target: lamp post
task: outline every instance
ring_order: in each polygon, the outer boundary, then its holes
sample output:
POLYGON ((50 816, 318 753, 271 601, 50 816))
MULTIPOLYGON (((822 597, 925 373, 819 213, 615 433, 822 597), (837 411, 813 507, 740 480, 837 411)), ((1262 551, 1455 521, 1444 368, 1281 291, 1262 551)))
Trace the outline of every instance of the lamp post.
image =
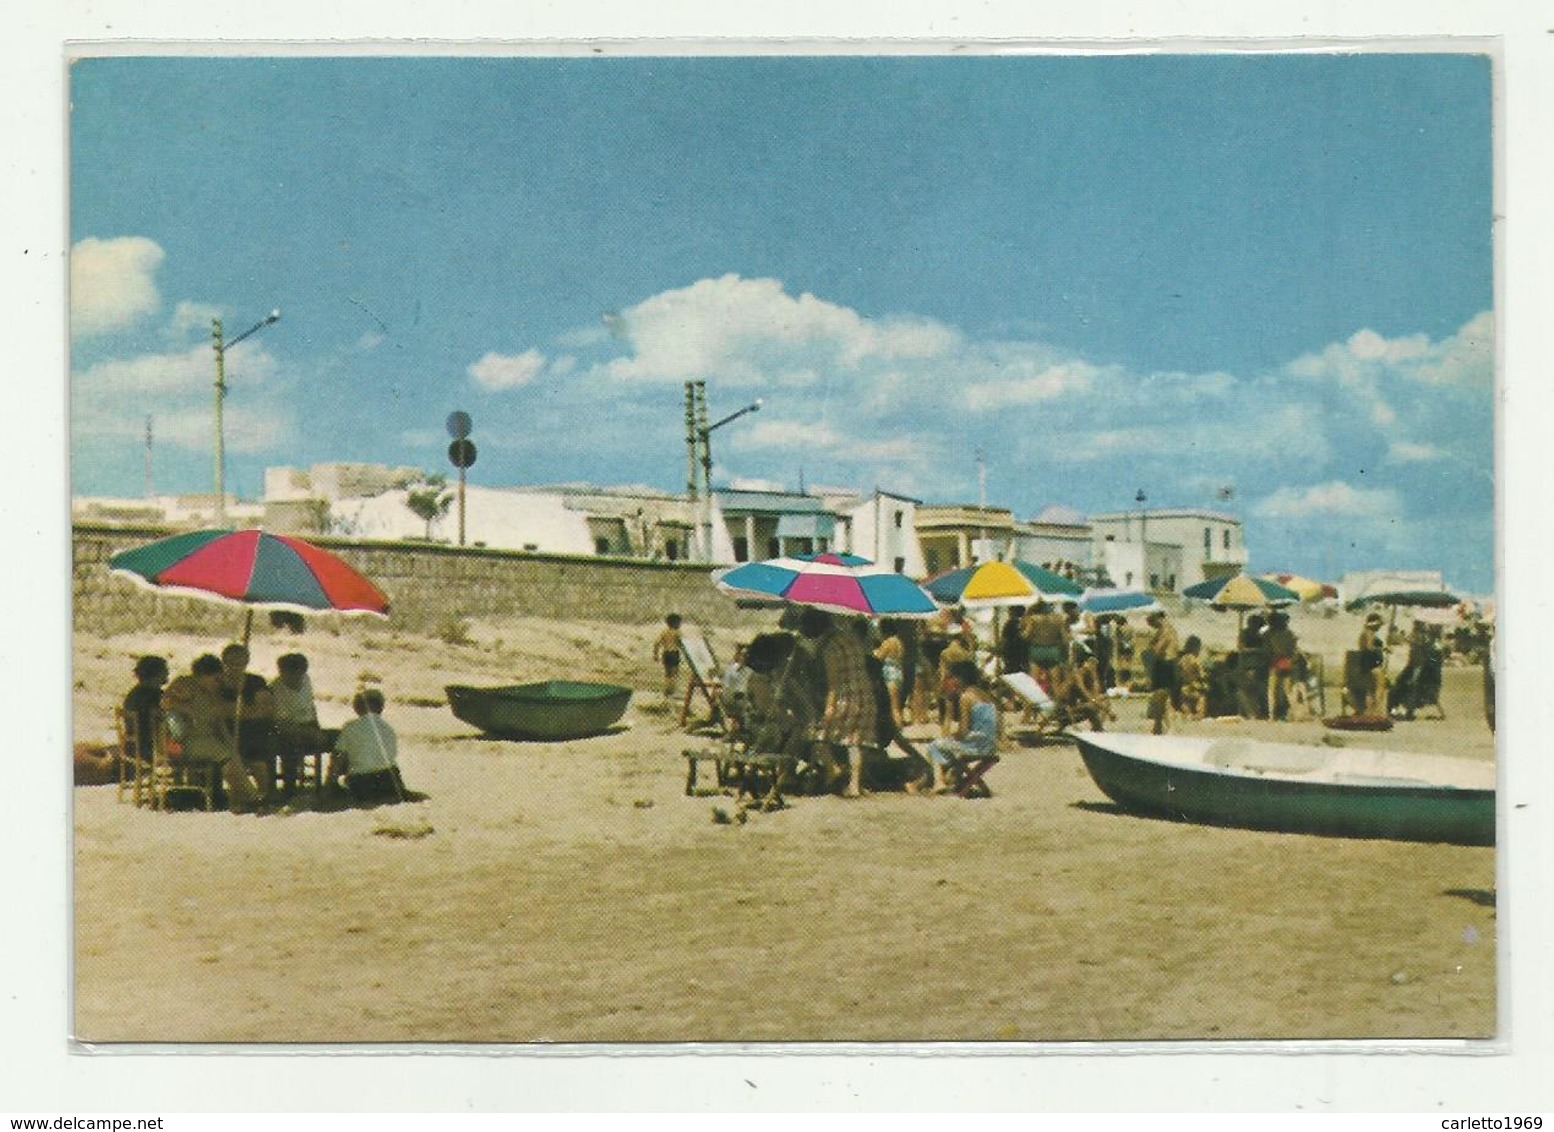
POLYGON ((1141 588, 1147 591, 1153 588, 1149 584, 1147 537, 1147 512, 1146 508, 1147 496, 1141 487, 1137 492, 1135 500, 1140 506, 1141 588))
POLYGON ((224 340, 222 320, 213 318, 213 346, 216 364, 214 425, 215 433, 214 459, 215 501, 215 526, 222 527, 226 524, 224 449, 224 421, 223 414, 226 385, 224 377, 224 361, 226 351, 260 330, 280 320, 281 313, 277 308, 264 319, 228 342, 224 340))
POLYGON ((712 562, 712 514, 711 479, 712 459, 710 445, 711 433, 747 414, 759 411, 764 403, 763 399, 758 398, 750 404, 708 425, 701 425, 698 430, 700 441, 703 489, 701 502, 702 520, 702 557, 705 562, 712 562))

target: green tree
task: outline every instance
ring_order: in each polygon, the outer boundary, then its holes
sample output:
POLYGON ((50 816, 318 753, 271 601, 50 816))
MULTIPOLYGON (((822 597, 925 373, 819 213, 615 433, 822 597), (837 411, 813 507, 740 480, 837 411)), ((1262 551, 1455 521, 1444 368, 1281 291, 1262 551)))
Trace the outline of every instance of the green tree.
POLYGON ((455 495, 447 489, 445 477, 439 474, 426 475, 421 484, 410 487, 405 504, 415 515, 423 520, 426 526, 425 533, 426 539, 430 541, 432 523, 446 516, 455 495))

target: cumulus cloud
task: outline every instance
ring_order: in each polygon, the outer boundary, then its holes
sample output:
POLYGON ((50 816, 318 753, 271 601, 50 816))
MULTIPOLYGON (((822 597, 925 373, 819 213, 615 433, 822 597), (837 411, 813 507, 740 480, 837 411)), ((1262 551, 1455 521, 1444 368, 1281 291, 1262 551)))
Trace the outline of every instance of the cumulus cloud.
POLYGON ((1341 481, 1332 481, 1322 484, 1303 487, 1283 486, 1258 502, 1252 510, 1256 517, 1274 519, 1299 519, 1333 517, 1367 519, 1384 519, 1398 516, 1401 511, 1401 501, 1397 492, 1390 489, 1361 489, 1341 481))
POLYGON ((72 246, 70 258, 70 302, 72 331, 84 335, 95 335, 126 328, 156 311, 161 302, 154 275, 166 256, 163 249, 152 240, 142 237, 122 237, 107 239, 88 237, 72 246))
POLYGON ((908 317, 866 319, 857 312, 806 293, 792 297, 776 279, 747 279, 731 274, 658 294, 614 317, 610 329, 632 349, 630 355, 613 360, 607 372, 615 379, 633 381, 683 381, 715 374, 726 383, 751 385, 781 373, 800 374, 815 367, 853 372, 865 364, 941 357, 953 351, 960 337, 954 330, 934 320, 908 317))
POLYGON ((544 369, 546 358, 536 350, 530 349, 522 354, 508 357, 490 351, 466 370, 470 377, 487 390, 498 391, 522 387, 534 381, 544 369))
POLYGON ((209 336, 213 320, 221 316, 221 310, 213 305, 186 300, 182 300, 177 303, 165 329, 167 336, 172 339, 181 341, 198 332, 203 336, 209 336))
POLYGON ((975 411, 996 411, 1014 406, 1034 404, 1056 398, 1068 393, 1084 393, 1092 388, 1100 371, 1084 362, 1073 361, 1041 368, 1038 372, 1010 372, 969 386, 963 391, 967 406, 975 411))
MULTIPOLYGON (((130 358, 115 358, 96 363, 73 376, 75 396, 111 397, 192 394, 209 390, 215 381, 215 364, 212 348, 201 344, 179 352, 141 355, 130 358)), ((226 355, 226 377, 228 382, 240 381, 246 385, 263 385, 275 375, 276 360, 258 344, 244 343, 241 353, 233 352, 226 355)))

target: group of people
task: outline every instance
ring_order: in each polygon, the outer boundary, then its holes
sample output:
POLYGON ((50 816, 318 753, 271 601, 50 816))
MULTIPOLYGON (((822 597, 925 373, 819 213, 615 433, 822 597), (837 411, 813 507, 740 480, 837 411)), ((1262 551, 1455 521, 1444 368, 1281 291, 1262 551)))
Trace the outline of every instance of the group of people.
POLYGON ((170 757, 217 767, 227 804, 236 812, 261 812, 292 797, 298 787, 303 763, 309 755, 329 756, 326 785, 344 785, 353 799, 362 804, 404 801, 408 796, 398 768, 396 733, 383 717, 385 698, 378 688, 362 688, 352 700, 356 718, 337 732, 326 732, 320 725, 306 656, 295 652, 280 656, 273 681, 249 670, 250 651, 234 642, 217 655, 204 653, 193 661, 188 672, 173 678, 166 658, 150 655, 139 658, 134 667, 135 683, 123 700, 124 714, 138 743, 149 742, 164 727, 170 757))

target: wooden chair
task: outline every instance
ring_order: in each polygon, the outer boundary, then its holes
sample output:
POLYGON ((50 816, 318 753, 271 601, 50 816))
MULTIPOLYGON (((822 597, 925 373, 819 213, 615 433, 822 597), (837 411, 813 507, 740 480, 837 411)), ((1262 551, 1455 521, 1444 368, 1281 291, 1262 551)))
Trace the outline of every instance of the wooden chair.
POLYGON ((214 763, 184 759, 181 746, 170 735, 165 714, 158 713, 155 719, 151 747, 153 758, 148 785, 149 795, 148 804, 155 809, 169 810, 169 796, 181 793, 193 794, 199 797, 205 811, 213 810, 219 769, 214 763))
POLYGON ((152 741, 140 734, 139 717, 136 713, 126 713, 121 704, 115 708, 115 720, 118 750, 117 775, 117 800, 122 803, 127 794, 137 806, 149 803, 154 766, 152 741))

